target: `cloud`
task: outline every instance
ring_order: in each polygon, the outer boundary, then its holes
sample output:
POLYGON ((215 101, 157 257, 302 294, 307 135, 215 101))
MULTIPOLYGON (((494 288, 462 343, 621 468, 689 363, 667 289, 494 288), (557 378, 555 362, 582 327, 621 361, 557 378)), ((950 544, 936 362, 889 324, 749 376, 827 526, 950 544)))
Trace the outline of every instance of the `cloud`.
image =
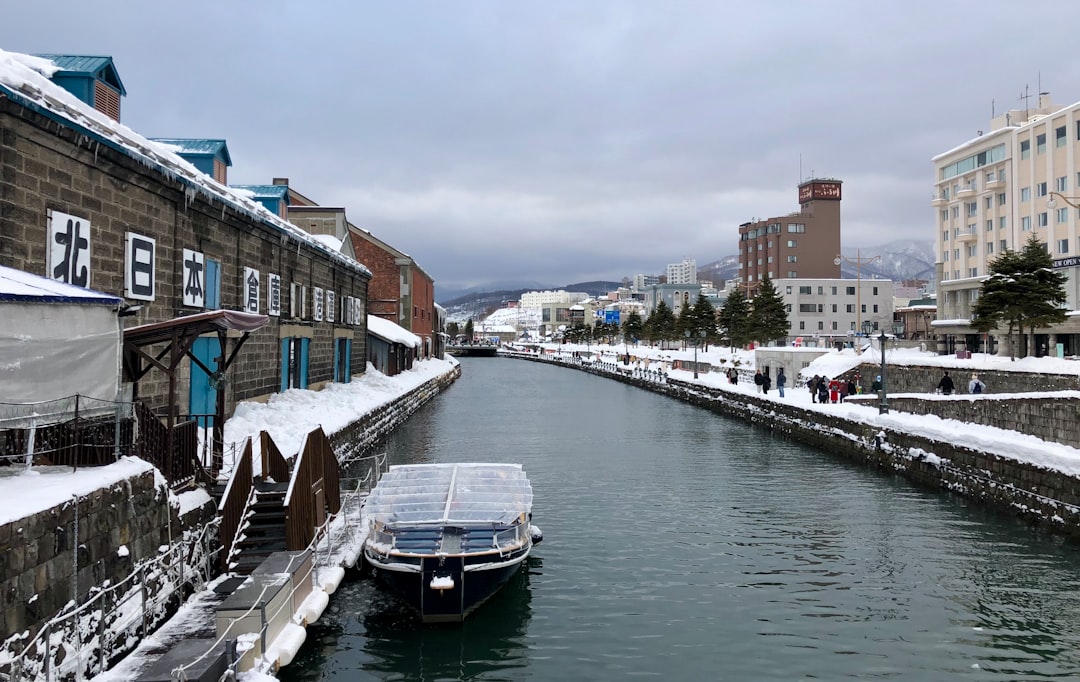
POLYGON ((297 190, 325 205, 344 205, 351 220, 414 257, 443 287, 516 279, 557 283, 662 272, 666 264, 690 256, 704 263, 736 252, 739 223, 796 211, 796 185, 811 174, 844 179, 844 245, 871 246, 900 237, 933 240, 932 158, 987 128, 992 112, 1018 106, 1020 93, 1051 89, 1060 103, 1075 101, 1080 65, 1071 52, 1080 5, 1039 0, 1024 6, 1027 15, 1047 17, 1036 32, 1017 31, 1015 6, 974 1, 881 3, 855 1, 743 3, 632 0, 616 3, 547 2, 261 3, 257 8, 202 0, 165 6, 104 0, 91 6, 43 0, 6 7, 0 46, 13 51, 112 54, 129 93, 123 104, 124 122, 147 136, 226 137, 233 155, 230 181, 239 184, 288 177, 297 190))

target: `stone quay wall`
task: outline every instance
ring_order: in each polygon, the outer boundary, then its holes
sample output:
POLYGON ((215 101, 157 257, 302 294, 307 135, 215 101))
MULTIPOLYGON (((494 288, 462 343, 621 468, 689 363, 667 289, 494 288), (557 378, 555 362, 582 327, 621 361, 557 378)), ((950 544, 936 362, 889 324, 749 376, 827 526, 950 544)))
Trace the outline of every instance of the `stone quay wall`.
POLYGON ((181 518, 177 507, 171 506, 166 488, 156 482, 153 470, 141 473, 85 495, 74 495, 64 503, 10 522, 0 526, 0 611, 3 615, 3 640, 20 633, 32 634, 62 611, 69 603, 82 604, 102 586, 120 584, 148 559, 159 557, 162 548, 172 548, 187 541, 198 542, 192 531, 206 524, 217 512, 212 502, 190 511, 181 518))
POLYGON ((360 419, 328 436, 340 461, 346 463, 368 455, 392 432, 418 409, 453 384, 461 375, 460 365, 455 365, 452 370, 414 389, 394 400, 364 415, 360 419))
MULTIPOLYGON (((0 656, 5 649, 15 654, 46 624, 66 610, 70 602, 83 603, 106 584, 115 585, 129 578, 148 559, 160 556, 163 548, 173 547, 178 554, 198 562, 217 549, 217 532, 203 532, 217 517, 217 505, 211 501, 180 516, 164 486, 155 481, 154 471, 147 471, 52 507, 0 526, 0 611, 3 615, 3 632, 0 638, 0 656), (210 548, 200 546, 208 539, 214 546, 210 548)), ((461 376, 460 365, 371 412, 331 436, 337 455, 344 461, 367 454, 419 408, 447 388, 461 376)), ((173 577, 152 571, 146 577, 148 593, 154 595, 177 586, 173 577)), ((157 622, 172 610, 164 610, 154 615, 157 622)), ((210 570, 216 570, 217 561, 209 561, 210 570)), ((172 607, 185 595, 178 593, 172 607)), ((76 641, 73 631, 66 641, 76 641)))
MULTIPOLYGON (((1059 533, 1080 539, 1080 479, 1060 472, 917 434, 873 426, 853 420, 741 393, 735 395, 722 390, 670 379, 647 378, 616 365, 571 363, 536 354, 522 353, 510 357, 574 368, 683 400, 718 414, 738 419, 849 460, 887 470, 929 487, 948 490, 1059 533)), ((928 400, 923 403, 951 406, 962 401, 928 400)))

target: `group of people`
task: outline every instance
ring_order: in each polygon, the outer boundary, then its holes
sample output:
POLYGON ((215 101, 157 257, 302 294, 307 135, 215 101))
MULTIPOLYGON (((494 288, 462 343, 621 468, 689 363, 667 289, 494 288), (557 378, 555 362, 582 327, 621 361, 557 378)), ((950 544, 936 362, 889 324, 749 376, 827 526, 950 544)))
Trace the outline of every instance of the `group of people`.
POLYGON ((826 376, 814 375, 807 383, 813 402, 822 404, 843 402, 847 396, 861 393, 862 391, 858 376, 845 380, 838 378, 830 379, 826 376))
MULTIPOLYGON (((766 373, 759 371, 755 373, 754 381, 758 388, 758 393, 768 393, 772 385, 772 378, 766 373)), ((785 391, 787 378, 782 367, 780 368, 776 378, 776 383, 780 398, 785 396, 785 391)))
MULTIPOLYGON (((806 383, 814 403, 841 403, 849 396, 863 393, 860 377, 857 373, 854 377, 846 379, 835 378, 830 380, 827 376, 815 375, 806 383)), ((759 370, 755 373, 754 380, 758 393, 768 393, 772 386, 772 380, 769 374, 759 370)), ((954 381, 946 369, 937 386, 937 391, 944 395, 952 395, 956 389, 954 381)), ((986 385, 976 374, 972 374, 968 386, 968 393, 979 394, 986 390, 986 385)), ((775 378, 780 397, 784 397, 787 379, 782 367, 775 378)), ((871 393, 879 393, 882 389, 882 378, 878 374, 870 384, 871 393)), ((738 380, 738 371, 734 368, 730 368, 727 374, 730 383, 736 384, 738 380)))
MULTIPOLYGON (((945 370, 937 386, 938 392, 944 395, 950 395, 956 390, 955 383, 947 370, 945 370)), ((977 374, 972 374, 968 386, 968 393, 973 394, 982 394, 986 389, 986 384, 980 380, 977 374)))

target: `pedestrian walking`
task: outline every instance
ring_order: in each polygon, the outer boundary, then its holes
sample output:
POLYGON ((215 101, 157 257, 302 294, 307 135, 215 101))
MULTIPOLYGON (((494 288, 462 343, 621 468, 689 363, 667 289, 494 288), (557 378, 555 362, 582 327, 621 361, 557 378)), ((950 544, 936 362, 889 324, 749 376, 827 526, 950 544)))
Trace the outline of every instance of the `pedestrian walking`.
POLYGON ((762 394, 763 390, 764 380, 764 376, 759 369, 755 374, 754 381, 757 387, 757 392, 762 394))
POLYGON ((821 376, 815 374, 808 383, 808 387, 810 391, 812 398, 812 402, 816 403, 818 395, 819 387, 821 380, 821 376))
POLYGON ((947 370, 945 370, 944 373, 937 386, 938 390, 944 395, 951 395, 955 389, 954 383, 947 370))
POLYGON ((984 382, 980 380, 977 374, 972 374, 968 386, 969 393, 974 394, 980 394, 984 392, 986 387, 984 382))
POLYGON ((877 375, 871 384, 871 391, 876 394, 882 390, 882 383, 881 376, 877 375))
POLYGON ((771 387, 771 378, 768 374, 764 374, 763 377, 763 384, 762 382, 763 393, 767 394, 771 387))
POLYGON ((783 368, 781 368, 778 373, 776 381, 778 390, 781 398, 785 397, 786 376, 784 372, 783 368))

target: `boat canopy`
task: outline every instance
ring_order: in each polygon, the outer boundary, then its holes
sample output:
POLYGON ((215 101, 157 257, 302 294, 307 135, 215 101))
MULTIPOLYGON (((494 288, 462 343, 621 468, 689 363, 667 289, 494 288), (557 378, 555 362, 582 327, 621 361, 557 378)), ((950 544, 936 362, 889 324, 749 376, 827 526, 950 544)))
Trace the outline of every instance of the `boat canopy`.
POLYGON ((479 525, 508 526, 519 520, 527 520, 532 505, 532 489, 523 469, 518 464, 458 463, 456 464, 393 465, 381 478, 364 505, 365 514, 375 522, 386 526, 419 525, 479 525))

